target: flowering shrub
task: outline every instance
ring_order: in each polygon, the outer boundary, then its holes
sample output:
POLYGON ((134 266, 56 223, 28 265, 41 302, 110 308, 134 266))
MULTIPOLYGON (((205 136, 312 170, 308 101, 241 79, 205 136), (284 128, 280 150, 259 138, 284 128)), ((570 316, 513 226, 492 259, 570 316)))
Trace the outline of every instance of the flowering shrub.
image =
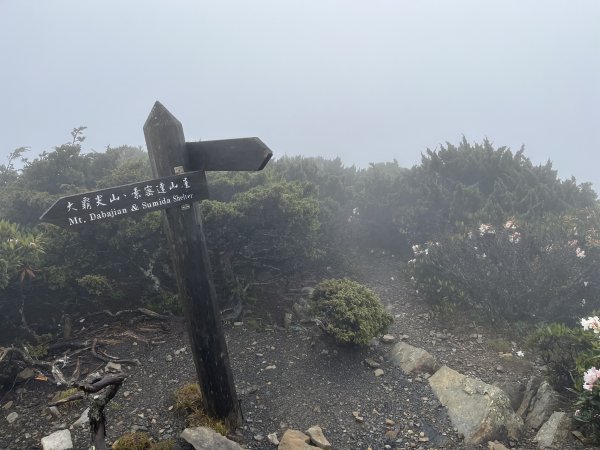
POLYGON ((586 318, 581 318, 581 324, 583 329, 587 334, 593 338, 591 350, 580 355, 577 366, 580 377, 576 378, 575 392, 579 395, 575 404, 577 409, 573 417, 583 425, 584 429, 589 432, 596 443, 600 443, 600 371, 599 367, 600 353, 600 319, 596 316, 586 318))
POLYGON ((576 216, 550 217, 532 224, 523 223, 511 218, 500 226, 484 223, 469 231, 448 237, 442 240, 413 246, 414 259, 409 261, 407 267, 415 288, 430 304, 465 308, 493 320, 500 318, 512 320, 558 320, 572 323, 575 318, 600 306, 600 255, 599 215, 597 210, 583 210, 576 216))

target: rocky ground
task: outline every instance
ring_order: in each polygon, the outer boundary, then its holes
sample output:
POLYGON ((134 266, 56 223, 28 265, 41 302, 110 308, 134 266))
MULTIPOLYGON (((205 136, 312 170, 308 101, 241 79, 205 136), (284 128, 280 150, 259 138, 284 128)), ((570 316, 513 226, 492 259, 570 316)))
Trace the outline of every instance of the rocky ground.
MULTIPOLYGON (((294 321, 290 327, 284 328, 283 313, 299 300, 301 292, 293 291, 282 294, 267 320, 250 314, 241 323, 226 323, 225 327, 231 363, 244 416, 244 425, 236 438, 248 449, 275 449, 266 436, 275 432, 280 439, 286 428, 304 430, 318 424, 335 449, 459 449, 465 447, 424 376, 407 376, 389 361, 390 344, 378 342, 364 349, 338 347, 315 326, 294 321), (384 373, 378 376, 365 360, 371 358, 384 373)), ((371 255, 359 263, 353 277, 373 288, 396 319, 389 334, 432 353, 439 363, 487 382, 519 381, 524 383, 539 370, 526 354, 521 358, 516 352, 524 349, 517 333, 510 329, 496 330, 486 329, 459 318, 436 315, 421 301, 402 278, 399 265, 391 255, 371 255)), ((194 366, 181 323, 158 324, 150 319, 123 325, 106 316, 106 325, 94 330, 93 335, 101 338, 106 353, 129 359, 139 359, 140 364, 121 364, 127 378, 107 409, 107 438, 110 442, 129 430, 145 430, 157 440, 178 436, 185 422, 174 410, 173 391, 195 378, 194 366), (150 346, 147 339, 161 342, 150 346)), ((86 400, 51 411, 45 406, 58 390, 51 382, 32 378, 0 393, 0 449, 40 449, 40 439, 53 431, 72 426, 87 406, 86 400)), ((71 428, 75 449, 88 449, 89 434, 85 425, 71 428)), ((533 432, 529 432, 517 442, 503 442, 508 448, 534 449, 533 432)), ((101 369, 107 364, 89 357, 83 366, 88 370, 101 369)), ((585 448, 574 437, 565 448, 585 448)))

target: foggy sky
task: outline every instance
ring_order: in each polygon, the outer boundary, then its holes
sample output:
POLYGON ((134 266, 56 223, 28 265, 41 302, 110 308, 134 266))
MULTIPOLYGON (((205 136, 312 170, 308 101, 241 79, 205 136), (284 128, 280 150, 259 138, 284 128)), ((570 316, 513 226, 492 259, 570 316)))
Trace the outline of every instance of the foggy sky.
POLYGON ((464 134, 470 142, 481 142, 486 136, 497 146, 507 145, 515 151, 525 144, 525 154, 538 164, 551 159, 563 179, 574 174, 579 182, 592 181, 599 189, 600 59, 600 1, 525 0, 483 1, 282 0, 192 1, 0 0, 0 162, 16 147, 30 146, 30 156, 70 140, 69 131, 82 124, 88 127, 84 150, 102 150, 108 145, 144 145, 142 126, 155 100, 160 100, 183 124, 187 140, 259 136, 276 155, 340 156, 346 165, 396 160, 407 168, 419 161, 421 152, 447 141, 458 143, 464 134))

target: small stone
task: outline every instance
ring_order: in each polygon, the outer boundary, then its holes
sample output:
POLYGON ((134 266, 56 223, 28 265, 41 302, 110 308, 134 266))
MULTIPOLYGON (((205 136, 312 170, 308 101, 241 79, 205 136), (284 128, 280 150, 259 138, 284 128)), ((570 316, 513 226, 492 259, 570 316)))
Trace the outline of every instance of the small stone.
POLYGON ((259 434, 258 434, 254 436, 254 440, 258 441, 259 442, 263 441, 265 437, 263 435, 259 434))
POLYGON ((385 425, 387 426, 391 426, 395 425, 395 421, 392 420, 388 418, 388 419, 385 420, 385 425))
POLYGON ((89 412, 90 408, 88 407, 89 408, 85 409, 78 419, 72 424, 70 428, 73 428, 79 425, 84 426, 86 426, 89 422, 89 412))
POLYGON ((52 406, 48 408, 53 417, 58 418, 62 415, 61 414, 56 406, 52 406))
POLYGON ((395 341, 395 336, 394 336, 390 334, 385 334, 384 336, 383 334, 382 341, 384 343, 391 343, 395 341))
POLYGON ((120 372, 122 371, 122 367, 121 364, 110 361, 106 364, 105 369, 106 372, 120 372))
POLYGON ((243 322, 239 321, 237 321, 232 324, 235 326, 242 326, 243 324, 243 322))
POLYGON ((9 424, 11 424, 15 422, 19 415, 15 412, 12 412, 6 416, 6 420, 7 420, 9 424))
POLYGON ((267 439, 270 440, 268 441, 274 445, 279 445, 279 441, 276 433, 271 433, 267 435, 267 439))
POLYGON ((123 395, 127 398, 128 397, 132 394, 131 393, 130 391, 124 391, 123 395))
POLYGON ((395 440, 397 437, 399 433, 399 431, 397 430, 393 430, 393 429, 391 430, 387 430, 385 434, 385 437, 390 440, 395 440))
POLYGON ((496 371, 500 373, 504 372, 504 370, 503 366, 499 365, 496 367, 496 371))
POLYGON ((381 364, 377 362, 371 358, 366 358, 364 361, 367 366, 373 369, 380 367, 381 364))
POLYGON ((7 410, 11 408, 13 404, 13 400, 9 401, 2 406, 2 408, 3 410, 7 410))
POLYGON ((310 438, 313 444, 320 448, 324 450, 331 450, 331 443, 327 440, 322 431, 321 427, 317 426, 312 426, 305 432, 310 438))
POLYGON ((376 377, 380 377, 380 376, 384 375, 384 371, 381 369, 379 368, 375 370, 374 373, 376 377))
POLYGON ((16 379, 17 382, 26 381, 34 377, 35 376, 35 372, 30 368, 26 368, 22 370, 17 374, 16 379))
POLYGON ((276 366, 274 365, 268 365, 270 366, 266 366, 265 369, 266 370, 272 370, 276 369, 276 366))
POLYGON ((171 362, 173 359, 172 355, 168 354, 165 358, 167 362, 171 362))
POLYGON ((363 423, 364 422, 364 418, 361 416, 360 416, 359 412, 355 411, 351 413, 352 414, 357 422, 359 423, 363 423))

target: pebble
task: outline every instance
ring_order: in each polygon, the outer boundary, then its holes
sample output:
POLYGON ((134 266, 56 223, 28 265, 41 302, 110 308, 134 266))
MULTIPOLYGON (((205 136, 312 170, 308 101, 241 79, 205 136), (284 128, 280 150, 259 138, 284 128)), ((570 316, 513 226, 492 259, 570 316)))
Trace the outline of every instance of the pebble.
POLYGON ((12 412, 6 416, 6 420, 7 420, 9 424, 11 424, 15 422, 19 415, 15 412, 12 412))
POLYGON ((275 445, 279 445, 279 441, 276 433, 271 433, 267 435, 267 440, 268 438, 269 442, 275 445))
POLYGON ((385 334, 384 336, 383 334, 382 341, 384 343, 391 343, 395 341, 395 336, 394 336, 390 334, 385 334))
POLYGON ((357 422, 359 423, 363 423, 364 422, 364 418, 361 416, 360 416, 359 412, 355 411, 351 413, 352 414, 357 422))
POLYGON ((169 362, 173 360, 173 357, 169 354, 165 356, 167 357, 165 358, 167 362, 169 362))
POLYGON ((377 362, 371 358, 366 358, 364 361, 367 366, 374 369, 377 368, 379 368, 381 364, 377 362))
POLYGON ((374 371, 374 373, 376 377, 380 377, 380 376, 384 375, 384 371, 383 370, 379 368, 374 371))
POLYGON ((3 410, 7 410, 11 408, 13 404, 13 401, 9 401, 3 405, 2 408, 3 410))

